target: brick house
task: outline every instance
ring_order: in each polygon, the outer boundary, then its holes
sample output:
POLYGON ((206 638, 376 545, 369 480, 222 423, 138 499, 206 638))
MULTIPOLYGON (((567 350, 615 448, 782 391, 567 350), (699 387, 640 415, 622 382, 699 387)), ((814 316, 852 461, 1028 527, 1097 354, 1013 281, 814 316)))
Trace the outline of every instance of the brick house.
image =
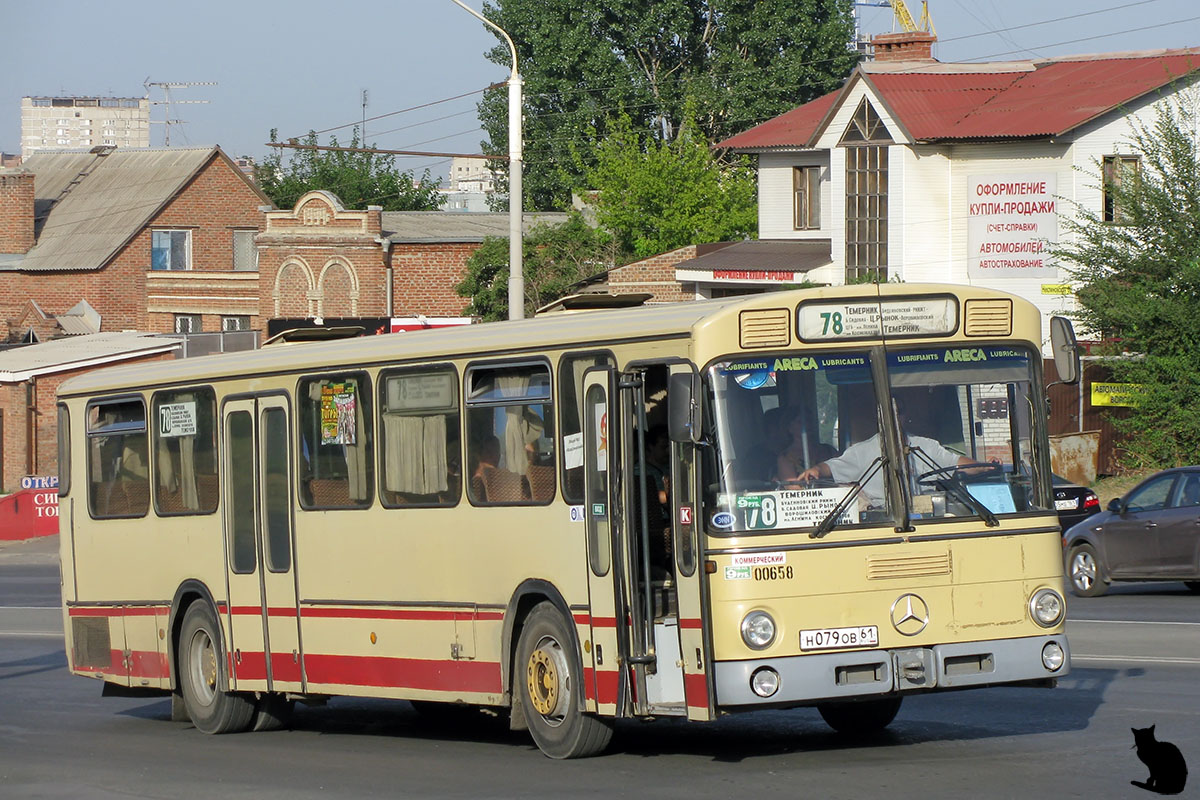
MULTIPOLYGON (((48 322, 84 301, 95 311, 99 331, 187 332, 258 328, 259 282, 253 241, 263 222, 262 207, 271 203, 219 148, 132 149, 100 147, 91 150, 34 154, 19 168, 0 170, 0 340, 44 339, 48 322)), ((62 326, 49 325, 51 332, 64 333, 62 326)))
MULTIPOLYGON (((292 209, 266 211, 264 228, 257 241, 261 294, 258 314, 261 319, 306 318, 392 317, 410 315, 453 317, 462 313, 468 301, 453 290, 462 277, 468 260, 487 236, 508 237, 508 213, 442 212, 385 212, 375 205, 362 210, 346 210, 336 196, 326 191, 311 191, 302 196, 292 209)), ((566 213, 539 213, 525 215, 525 231, 538 224, 555 224, 566 220, 566 213)))
POLYGON ((0 351, 0 494, 20 489, 22 478, 29 475, 51 476, 57 474, 57 441, 56 393, 60 384, 68 378, 90 370, 119 363, 129 364, 172 359, 180 345, 178 340, 133 332, 112 332, 59 338, 53 341, 0 351))

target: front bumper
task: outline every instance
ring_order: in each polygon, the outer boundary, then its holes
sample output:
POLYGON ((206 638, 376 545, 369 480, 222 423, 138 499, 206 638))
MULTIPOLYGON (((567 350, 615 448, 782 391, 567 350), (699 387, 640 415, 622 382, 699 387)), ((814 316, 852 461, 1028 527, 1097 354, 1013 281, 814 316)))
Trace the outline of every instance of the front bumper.
POLYGON ((716 701, 718 706, 777 705, 878 695, 899 691, 948 689, 1060 678, 1070 672, 1070 650, 1065 634, 1012 639, 990 640, 889 650, 852 651, 733 662, 716 662, 715 667, 716 701), (751 674, 763 667, 774 669, 779 674, 779 689, 770 697, 760 697, 751 690, 751 674), (1057 643, 1063 649, 1064 661, 1058 670, 1051 672, 1042 664, 1042 649, 1051 642, 1057 643))

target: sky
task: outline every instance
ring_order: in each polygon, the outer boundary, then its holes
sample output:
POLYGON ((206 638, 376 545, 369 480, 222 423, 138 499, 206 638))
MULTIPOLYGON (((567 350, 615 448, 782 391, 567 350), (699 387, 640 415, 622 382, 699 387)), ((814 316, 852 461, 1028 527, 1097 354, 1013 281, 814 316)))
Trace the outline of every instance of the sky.
MULTIPOLYGON (((74 0, 0 0, 6 35, 0 51, 0 152, 20 153, 20 101, 23 96, 144 96, 149 82, 213 82, 217 85, 172 90, 172 99, 208 102, 173 105, 172 146, 220 146, 231 156, 265 157, 271 128, 283 139, 345 126, 320 135, 323 144, 332 133, 344 143, 363 116, 362 91, 367 91, 367 139, 382 148, 478 154, 483 137, 475 110, 481 88, 508 78, 508 69, 484 58, 496 40, 476 19, 449 0, 361 0, 345 4, 299 0, 280 2, 212 0, 199 4, 168 0, 125 0, 112 4, 74 0)), ((1015 60, 1072 54, 1200 46, 1200 4, 1185 0, 929 0, 930 13, 939 38, 933 55, 941 61, 1015 60)), ((869 34, 893 31, 892 9, 873 1, 858 8, 862 31, 869 34)), ((449 161, 430 157, 405 157, 399 166, 444 176, 449 161)), ((151 146, 162 145, 165 125, 152 123, 151 146)), ((154 105, 151 120, 165 120, 165 106, 154 105)), ((920 18, 920 2, 908 0, 913 18, 920 18)), ((161 90, 149 90, 151 101, 162 100, 161 90)), ((483 0, 465 0, 478 10, 483 0)))

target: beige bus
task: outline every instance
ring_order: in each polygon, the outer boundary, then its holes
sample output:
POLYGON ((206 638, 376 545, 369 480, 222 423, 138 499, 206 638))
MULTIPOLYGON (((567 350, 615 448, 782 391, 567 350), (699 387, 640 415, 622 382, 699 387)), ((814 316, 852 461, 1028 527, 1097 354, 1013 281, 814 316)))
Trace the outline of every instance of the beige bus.
MULTIPOLYGON (((103 682, 106 693, 171 694, 173 715, 210 734, 284 725, 294 704, 348 695, 404 699, 429 712, 464 704, 501 711, 553 758, 601 752, 617 719, 673 717, 702 721, 745 710, 814 706, 836 730, 862 733, 890 724, 906 694, 1008 684, 1050 686, 1069 669, 1059 532, 1050 485, 1039 312, 1021 298, 970 287, 895 284, 785 291, 742 298, 620 310, 563 311, 524 321, 334 341, 270 344, 257 351, 98 371, 64 383, 59 393, 61 547, 66 648, 71 671, 103 682)), ((1074 337, 1057 323, 1057 350, 1070 373, 1074 337)))

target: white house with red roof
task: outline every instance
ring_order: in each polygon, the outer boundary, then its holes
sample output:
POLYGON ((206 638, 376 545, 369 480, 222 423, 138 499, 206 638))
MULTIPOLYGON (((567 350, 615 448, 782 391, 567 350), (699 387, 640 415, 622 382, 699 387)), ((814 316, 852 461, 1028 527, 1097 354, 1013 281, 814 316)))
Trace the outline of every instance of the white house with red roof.
MULTIPOLYGON (((817 283, 836 284, 870 275, 912 282, 934 281, 984 285, 1030 298, 1047 315, 1071 309, 1073 301, 1068 273, 1055 264, 1047 249, 1066 235, 1059 215, 1077 215, 1076 203, 1113 219, 1121 215, 1095 176, 1100 170, 1117 182, 1140 168, 1129 141, 1133 119, 1152 123, 1154 103, 1195 87, 1200 78, 1200 49, 1093 55, 1018 62, 942 63, 931 58, 932 34, 902 33, 876 37, 876 61, 860 64, 842 88, 717 144, 721 147, 758 156, 759 239, 795 249, 805 277, 817 283)), ((757 275, 748 260, 744 271, 757 275)))

